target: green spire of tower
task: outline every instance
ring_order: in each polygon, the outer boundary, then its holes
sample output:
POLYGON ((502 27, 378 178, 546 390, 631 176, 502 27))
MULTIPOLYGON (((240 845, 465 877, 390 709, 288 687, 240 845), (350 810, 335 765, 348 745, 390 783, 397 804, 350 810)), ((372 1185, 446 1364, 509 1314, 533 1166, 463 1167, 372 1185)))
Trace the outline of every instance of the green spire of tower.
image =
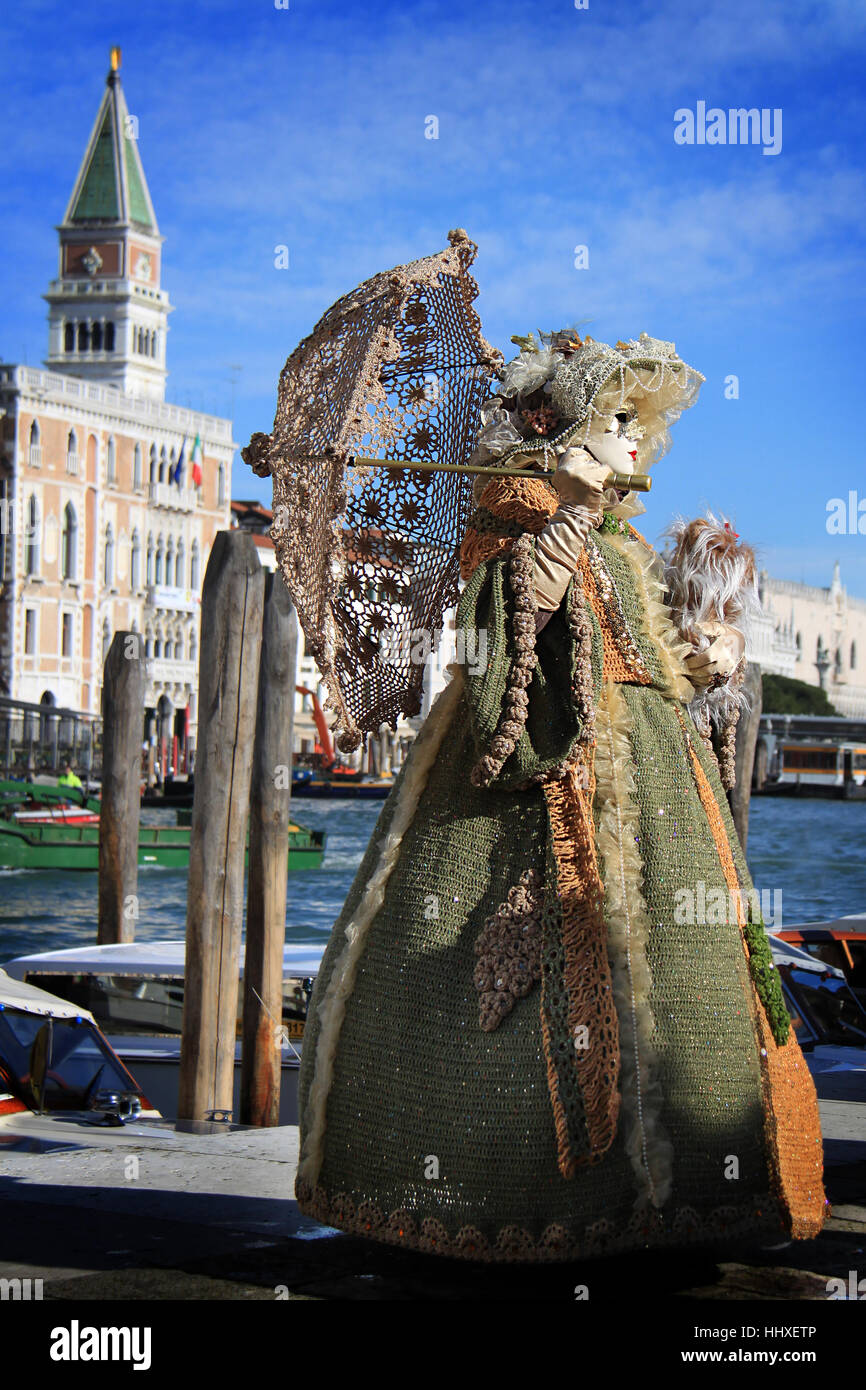
POLYGON ((113 49, 111 70, 108 75, 106 88, 64 218, 63 226, 112 223, 123 225, 132 224, 144 231, 158 235, 158 228, 138 150, 137 124, 129 114, 119 74, 120 49, 113 49))

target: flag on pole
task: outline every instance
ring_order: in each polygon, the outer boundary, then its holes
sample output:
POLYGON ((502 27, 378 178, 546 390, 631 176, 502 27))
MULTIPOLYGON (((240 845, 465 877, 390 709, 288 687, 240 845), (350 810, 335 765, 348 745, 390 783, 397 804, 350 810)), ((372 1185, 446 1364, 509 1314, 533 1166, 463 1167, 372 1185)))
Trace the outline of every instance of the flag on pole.
POLYGON ((197 432, 192 450, 191 457, 192 479, 194 486, 201 487, 203 477, 202 470, 203 454, 200 436, 197 432))
POLYGON ((185 458, 185 450, 188 436, 185 436, 181 448, 179 455, 169 480, 179 486, 182 486, 182 477, 185 458))

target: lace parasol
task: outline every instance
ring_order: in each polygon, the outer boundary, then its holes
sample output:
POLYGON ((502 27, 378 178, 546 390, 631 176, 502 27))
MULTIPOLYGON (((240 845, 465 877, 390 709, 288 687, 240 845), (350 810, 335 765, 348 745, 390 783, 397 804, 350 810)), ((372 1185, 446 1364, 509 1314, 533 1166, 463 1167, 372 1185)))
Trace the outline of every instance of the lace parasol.
POLYGON ((280 377, 273 434, 255 434, 241 454, 259 476, 273 476, 274 521, 271 530, 277 558, 307 642, 328 691, 326 707, 336 712, 337 745, 344 753, 358 746, 366 733, 420 711, 424 670, 422 633, 431 639, 458 595, 460 540, 474 506, 471 474, 362 466, 364 457, 464 465, 472 453, 480 424, 479 407, 503 358, 484 338, 473 303, 479 288, 468 272, 478 249, 462 230, 449 231, 447 250, 372 277, 332 306, 287 360, 280 377))

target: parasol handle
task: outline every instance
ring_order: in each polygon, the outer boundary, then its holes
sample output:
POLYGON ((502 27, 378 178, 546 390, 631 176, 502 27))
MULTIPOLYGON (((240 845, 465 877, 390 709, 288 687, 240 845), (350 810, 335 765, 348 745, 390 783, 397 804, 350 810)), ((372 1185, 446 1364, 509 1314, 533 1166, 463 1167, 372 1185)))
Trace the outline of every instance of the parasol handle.
MULTIPOLYGON (((508 466, 491 466, 480 464, 440 464, 424 460, 414 461, 380 458, 366 458, 354 456, 349 459, 350 466, 379 466, 384 468, 459 473, 472 473, 485 475, 537 478, 545 476, 538 470, 508 466)), ((650 492, 652 484, 651 476, 644 474, 623 474, 611 471, 605 484, 638 492, 650 492)))

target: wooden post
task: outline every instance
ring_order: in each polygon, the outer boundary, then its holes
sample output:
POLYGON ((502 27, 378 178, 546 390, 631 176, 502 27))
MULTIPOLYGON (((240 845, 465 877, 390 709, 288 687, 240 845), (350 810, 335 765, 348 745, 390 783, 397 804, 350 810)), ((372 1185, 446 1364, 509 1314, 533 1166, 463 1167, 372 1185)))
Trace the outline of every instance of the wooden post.
POLYGON ((729 799, 735 826, 744 854, 747 848, 751 786, 757 740, 762 709, 762 678, 760 665, 750 661, 746 667, 745 679, 743 689, 749 701, 749 709, 742 712, 737 726, 735 763, 736 771, 736 786, 729 794, 729 799))
POLYGON ((286 914, 288 842, 297 646, 297 628, 293 607, 280 573, 266 576, 265 599, 251 798, 248 893, 243 996, 243 1031, 240 1118, 243 1124, 275 1127, 279 1122, 281 1064, 282 974, 286 914))
POLYGON ((178 1118, 200 1121, 212 1110, 232 1111, 244 873, 261 635, 264 579, 252 535, 241 531, 218 532, 209 560, 202 593, 202 621, 199 676, 199 737, 191 834, 186 935, 186 962, 178 1104, 178 1118))
POLYGON ((104 666, 101 702, 103 729, 103 758, 98 863, 98 945, 133 941, 135 933, 140 805, 140 745, 145 693, 145 664, 142 639, 136 632, 115 632, 104 666))

